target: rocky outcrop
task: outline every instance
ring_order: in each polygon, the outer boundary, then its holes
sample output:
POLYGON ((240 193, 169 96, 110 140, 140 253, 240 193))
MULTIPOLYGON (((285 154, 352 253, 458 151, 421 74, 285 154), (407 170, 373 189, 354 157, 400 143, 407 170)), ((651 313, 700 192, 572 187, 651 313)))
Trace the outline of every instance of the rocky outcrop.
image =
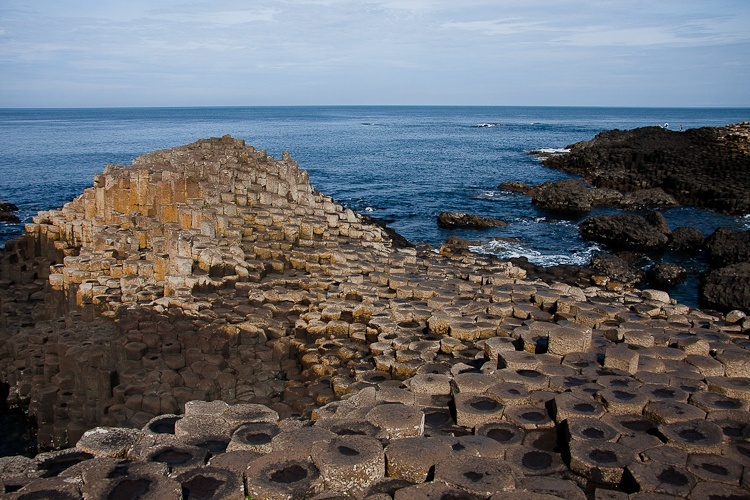
POLYGON ((669 288, 685 280, 687 276, 687 270, 684 268, 676 264, 668 262, 658 262, 649 269, 647 274, 650 282, 657 288, 669 288))
POLYGON ((0 488, 12 498, 131 498, 146 491, 159 497, 278 498, 495 497, 541 493, 576 499, 606 488, 642 495, 667 491, 678 496, 713 494, 745 495, 741 471, 749 450, 744 435, 750 401, 746 363, 750 322, 742 313, 703 312, 675 303, 666 292, 579 286, 529 279, 521 268, 486 256, 394 247, 384 232, 314 190, 287 154, 279 161, 230 138, 203 141, 137 159, 132 167, 110 167, 82 196, 59 211, 43 213, 0 256, 0 376, 15 402, 27 402, 39 425, 40 443, 66 450, 0 459, 0 488), (201 199, 179 195, 187 187, 201 199), (163 279, 158 258, 168 264, 163 279), (701 460, 688 466, 695 449, 701 460))
POLYGON ((750 262, 750 231, 738 231, 725 227, 717 229, 714 233, 707 238, 705 244, 711 266, 714 267, 721 267, 742 262, 750 262))
POLYGON ((593 140, 568 146, 569 153, 549 157, 544 160, 545 165, 578 175, 595 187, 611 188, 626 192, 644 189, 660 188, 683 204, 702 207, 729 214, 744 214, 750 212, 750 122, 720 127, 706 127, 678 132, 659 127, 648 127, 625 131, 616 130, 599 133, 593 140))
POLYGON ((713 307, 726 311, 733 309, 750 310, 750 231, 737 231, 727 228, 719 228, 705 240, 709 263, 711 268, 704 278, 701 287, 701 299, 706 306, 713 307))
POLYGON ((707 307, 711 307, 726 311, 733 309, 750 311, 750 262, 740 262, 709 271, 703 280, 701 288, 701 301, 707 307))
POLYGON ((11 223, 17 223, 21 221, 13 212, 18 211, 18 207, 11 203, 0 201, 0 222, 11 223))
POLYGON ((550 210, 569 211, 589 211, 593 206, 593 199, 588 187, 582 181, 575 179, 566 179, 561 181, 544 183, 535 187, 532 196, 532 201, 534 204, 550 210))
POLYGON ((614 249, 621 250, 627 250, 650 251, 662 249, 669 243, 671 232, 661 213, 655 212, 645 217, 631 214, 603 215, 592 216, 582 222, 578 227, 583 238, 603 243, 614 249))
POLYGON ((589 268, 602 274, 609 278, 625 284, 635 285, 641 282, 645 277, 645 272, 634 265, 635 256, 626 252, 625 253, 611 254, 604 253, 593 256, 589 265, 589 268))
POLYGON ((614 207, 626 210, 656 209, 674 207, 679 205, 674 197, 664 192, 661 188, 641 189, 631 192, 622 193, 614 189, 604 188, 592 188, 578 179, 570 178, 552 182, 546 182, 532 187, 519 182, 510 181, 500 184, 498 188, 531 196, 533 204, 549 210, 568 212, 586 212, 595 207, 614 207))
POLYGON ((448 229, 464 228, 473 229, 484 229, 496 227, 503 227, 507 225, 504 221, 460 212, 443 212, 439 214, 437 222, 440 227, 448 229))
POLYGON ((692 227, 677 227, 672 231, 671 238, 668 246, 669 250, 680 252, 685 252, 689 253, 696 252, 704 245, 704 237, 702 233, 699 229, 692 227))

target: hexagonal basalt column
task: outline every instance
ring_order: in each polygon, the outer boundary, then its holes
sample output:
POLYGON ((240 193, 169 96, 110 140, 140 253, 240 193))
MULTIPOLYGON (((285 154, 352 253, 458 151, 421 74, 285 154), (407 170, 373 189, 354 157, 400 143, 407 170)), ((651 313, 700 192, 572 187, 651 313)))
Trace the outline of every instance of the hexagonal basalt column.
POLYGON ((382 445, 377 439, 366 436, 351 436, 340 436, 327 443, 321 443, 313 447, 312 458, 323 476, 326 489, 343 492, 348 492, 356 496, 372 482, 385 476, 385 459, 382 445))
POLYGON ((641 492, 652 494, 661 493, 686 498, 697 483, 695 476, 683 466, 674 465, 651 461, 652 462, 634 462, 628 465, 624 481, 630 488, 637 489, 641 492))
POLYGON ((227 470, 209 466, 191 470, 181 474, 174 479, 181 484, 183 498, 225 498, 229 499, 234 498, 239 499, 243 498, 242 493, 244 489, 242 482, 242 476, 233 473, 227 470))
POLYGON ((522 472, 524 476, 549 475, 561 473, 567 470, 560 454, 527 446, 515 446, 509 448, 506 454, 506 461, 515 465, 522 472))
POLYGON ((593 481, 609 485, 616 485, 620 483, 624 468, 637 460, 635 452, 620 444, 603 441, 594 442, 590 441, 575 441, 570 444, 570 466, 573 471, 593 481))
POLYGON ((385 431, 390 439, 419 436, 423 434, 424 430, 424 414, 422 410, 416 407, 409 406, 399 403, 378 405, 367 413, 366 418, 369 422, 385 431))
POLYGON ((263 454, 272 452, 272 438, 279 433, 279 428, 275 423, 263 422, 243 424, 232 434, 231 439, 227 447, 227 452, 242 450, 254 451, 254 452, 263 454))
POLYGON ((310 461, 287 455, 283 452, 273 452, 250 463, 246 471, 246 493, 252 497, 273 500, 281 500, 309 498, 321 492, 324 487, 324 482, 317 467, 310 461))
POLYGON ((447 458, 452 451, 451 447, 448 441, 438 438, 429 438, 415 437, 395 440, 385 448, 388 476, 405 480, 415 483, 425 482, 435 464, 447 458))
POLYGON ((456 415, 456 421, 457 425, 472 428, 479 425, 490 422, 500 421, 503 414, 504 406, 495 399, 489 396, 476 394, 467 394, 459 393, 454 396, 454 400, 456 415))
POLYGON ((719 453, 723 440, 723 436, 722 429, 716 424, 703 420, 691 420, 689 421, 682 421, 659 426, 659 431, 666 439, 668 443, 691 453, 719 453))
POLYGON ((497 492, 515 490, 517 482, 516 476, 510 464, 501 459, 466 456, 456 456, 438 463, 435 468, 435 480, 440 481, 480 497, 485 498, 497 492))

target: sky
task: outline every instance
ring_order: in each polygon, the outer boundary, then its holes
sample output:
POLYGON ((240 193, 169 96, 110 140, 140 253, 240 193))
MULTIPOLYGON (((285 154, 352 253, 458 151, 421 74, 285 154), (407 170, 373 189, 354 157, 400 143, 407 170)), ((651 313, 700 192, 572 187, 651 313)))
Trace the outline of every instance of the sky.
POLYGON ((282 105, 526 105, 555 106, 750 107, 750 0, 212 0, 208 1, 156 0, 0 0, 0 107, 231 106, 282 105))

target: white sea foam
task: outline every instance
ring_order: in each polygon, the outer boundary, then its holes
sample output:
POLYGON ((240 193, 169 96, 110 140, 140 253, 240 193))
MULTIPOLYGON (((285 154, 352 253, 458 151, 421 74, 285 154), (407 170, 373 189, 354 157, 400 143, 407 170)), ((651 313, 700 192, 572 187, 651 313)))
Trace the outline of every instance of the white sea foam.
POLYGON ((491 200, 507 200, 509 197, 507 193, 499 191, 486 190, 472 197, 476 199, 491 200))
POLYGON ((568 153, 570 152, 570 149, 566 148, 540 148, 535 150, 535 152, 538 152, 544 154, 550 154, 552 155, 568 153))
POLYGON ((602 249, 596 245, 592 245, 583 249, 575 250, 570 253, 562 254, 546 254, 540 251, 528 248, 519 242, 500 240, 494 240, 481 245, 468 247, 472 251, 478 253, 494 255, 501 259, 505 259, 525 257, 533 264, 548 267, 558 265, 570 265, 583 266, 588 265, 593 255, 602 249))

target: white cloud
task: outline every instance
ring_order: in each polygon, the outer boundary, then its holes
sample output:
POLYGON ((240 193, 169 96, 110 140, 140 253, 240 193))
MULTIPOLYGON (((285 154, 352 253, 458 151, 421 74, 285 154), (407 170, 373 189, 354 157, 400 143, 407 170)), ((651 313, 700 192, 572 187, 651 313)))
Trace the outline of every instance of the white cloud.
POLYGON ((476 21, 450 22, 443 23, 442 26, 447 29, 453 29, 469 31, 477 31, 487 35, 495 36, 498 35, 513 35, 539 31, 541 30, 550 31, 547 23, 540 21, 526 21, 522 18, 511 18, 509 19, 483 20, 476 21))

